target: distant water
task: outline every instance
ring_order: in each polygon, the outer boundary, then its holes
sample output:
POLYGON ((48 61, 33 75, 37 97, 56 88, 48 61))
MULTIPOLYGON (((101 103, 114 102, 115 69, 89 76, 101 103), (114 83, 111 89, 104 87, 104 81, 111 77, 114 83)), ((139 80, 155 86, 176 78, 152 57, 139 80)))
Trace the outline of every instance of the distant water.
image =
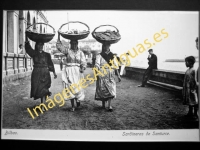
MULTIPOLYGON (((185 66, 185 62, 162 62, 158 64, 159 69, 158 67, 158 69, 172 70, 175 71, 181 71, 185 72, 187 69, 186 64, 185 66)), ((194 65, 194 69, 197 69, 199 65, 199 62, 196 62, 194 65)))
MULTIPOLYGON (((185 72, 187 69, 185 65, 185 62, 158 62, 158 69, 168 70, 177 71, 185 72)), ((147 62, 143 63, 145 62, 131 62, 131 66, 143 67, 147 68, 145 67, 149 67, 148 66, 147 62)), ((199 62, 196 62, 194 65, 194 69, 197 69, 199 65, 199 62)))

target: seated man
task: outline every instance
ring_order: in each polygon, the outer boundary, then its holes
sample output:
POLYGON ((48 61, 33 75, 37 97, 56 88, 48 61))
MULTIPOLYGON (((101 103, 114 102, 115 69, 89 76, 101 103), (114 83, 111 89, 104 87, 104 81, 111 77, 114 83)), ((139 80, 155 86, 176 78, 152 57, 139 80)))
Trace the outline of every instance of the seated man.
POLYGON ((157 69, 157 56, 153 53, 153 49, 150 49, 148 50, 149 54, 148 58, 147 58, 149 62, 148 61, 149 66, 145 72, 143 76, 142 84, 137 86, 140 87, 145 87, 145 85, 147 82, 152 73, 153 69, 157 69))

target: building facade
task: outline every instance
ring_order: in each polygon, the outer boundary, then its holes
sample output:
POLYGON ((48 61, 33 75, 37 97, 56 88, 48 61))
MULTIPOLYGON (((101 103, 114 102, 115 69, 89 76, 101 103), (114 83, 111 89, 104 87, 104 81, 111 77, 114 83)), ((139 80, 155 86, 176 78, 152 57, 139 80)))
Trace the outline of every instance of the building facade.
POLYGON ((86 58, 87 59, 92 59, 93 55, 97 54, 95 53, 101 51, 102 45, 102 44, 98 42, 94 39, 83 39, 85 40, 80 40, 78 45, 80 49, 84 49, 86 46, 89 47, 89 51, 91 51, 86 53, 84 51, 86 58))
MULTIPOLYGON (((33 62, 31 57, 27 54, 26 53, 24 47, 21 51, 19 48, 20 43, 24 46, 25 38, 25 32, 27 27, 32 24, 41 22, 42 23, 48 23, 47 19, 47 15, 45 11, 36 11, 30 10, 32 11, 26 10, 27 11, 19 10, 10 10, 8 11, 3 11, 3 41, 2 54, 3 52, 2 58, 3 56, 2 62, 3 60, 2 67, 3 83, 9 82, 10 81, 19 79, 24 77, 30 75, 33 68, 33 62)), ((38 26, 33 26, 32 30, 39 32, 41 32, 46 33, 47 29, 47 25, 40 24, 42 25, 38 26)), ((30 45, 34 48, 35 44, 36 43, 30 40, 30 45)), ((48 49, 48 44, 44 44, 44 50, 48 49)))
POLYGON ((88 45, 92 50, 101 50, 101 43, 98 42, 94 39, 83 39, 85 40, 80 40, 78 45, 80 48, 86 46, 84 45, 88 45))

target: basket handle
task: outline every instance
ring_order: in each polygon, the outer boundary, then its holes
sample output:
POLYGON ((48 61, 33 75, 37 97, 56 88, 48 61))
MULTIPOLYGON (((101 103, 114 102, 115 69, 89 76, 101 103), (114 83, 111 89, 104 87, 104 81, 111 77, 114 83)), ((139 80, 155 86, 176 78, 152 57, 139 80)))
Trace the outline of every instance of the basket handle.
POLYGON ((117 31, 118 33, 119 31, 115 26, 111 25, 101 25, 97 27, 93 30, 92 35, 93 35, 96 30, 97 29, 103 26, 109 26, 114 27, 117 31))
POLYGON ((55 29, 50 25, 46 23, 35 23, 35 24, 29 25, 26 30, 27 30, 32 26, 36 24, 43 24, 50 26, 53 30, 53 31, 55 35, 55 29))
POLYGON ((90 29, 88 25, 82 22, 78 21, 70 21, 62 25, 61 26, 58 31, 59 32, 61 32, 61 28, 65 25, 71 23, 80 23, 85 25, 88 29, 89 32, 90 30, 90 29))

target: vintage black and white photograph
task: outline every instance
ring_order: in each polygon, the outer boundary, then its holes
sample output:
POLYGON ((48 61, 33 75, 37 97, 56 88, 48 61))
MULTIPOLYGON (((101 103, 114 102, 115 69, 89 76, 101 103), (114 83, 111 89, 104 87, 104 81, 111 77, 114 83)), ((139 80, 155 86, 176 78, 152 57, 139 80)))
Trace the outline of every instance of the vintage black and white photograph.
POLYGON ((2 139, 54 140, 71 141, 199 141, 199 82, 198 78, 199 56, 199 11, 156 11, 114 10, 3 10, 2 61, 2 126, 2 139))

